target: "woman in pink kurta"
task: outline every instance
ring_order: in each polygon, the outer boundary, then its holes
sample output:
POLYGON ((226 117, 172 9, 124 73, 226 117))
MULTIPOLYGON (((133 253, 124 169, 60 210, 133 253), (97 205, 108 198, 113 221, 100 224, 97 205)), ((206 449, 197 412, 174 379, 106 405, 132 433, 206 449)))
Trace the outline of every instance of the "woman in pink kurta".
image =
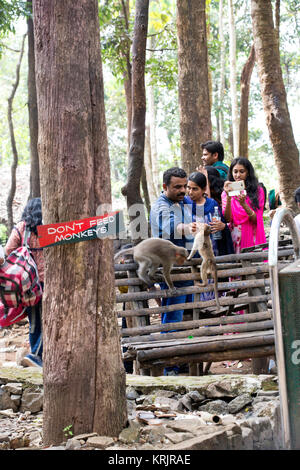
POLYGON ((225 219, 229 224, 234 245, 235 252, 238 253, 244 248, 264 243, 266 242, 263 219, 263 213, 265 197, 263 189, 259 184, 255 174, 254 169, 250 161, 243 157, 238 157, 232 161, 228 174, 228 179, 224 185, 224 190, 222 194, 222 208, 225 219), (244 181, 247 195, 229 196, 230 184, 233 181, 244 181))

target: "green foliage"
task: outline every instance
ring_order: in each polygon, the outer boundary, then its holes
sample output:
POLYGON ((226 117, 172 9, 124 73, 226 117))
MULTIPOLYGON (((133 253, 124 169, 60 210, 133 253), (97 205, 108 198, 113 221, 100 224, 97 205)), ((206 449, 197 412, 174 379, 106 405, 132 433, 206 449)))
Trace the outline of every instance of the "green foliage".
POLYGON ((109 2, 105 0, 100 0, 99 5, 99 14, 101 38, 101 50, 103 62, 108 64, 112 73, 122 81, 127 74, 127 66, 126 57, 129 52, 130 45, 132 40, 133 20, 129 15, 128 19, 124 11, 122 1, 118 0, 110 0, 109 2))
POLYGON ((27 2, 18 0, 12 0, 8 1, 0 0, 0 58, 3 52, 3 38, 7 36, 10 33, 15 33, 15 23, 18 18, 22 16, 26 16, 30 15, 30 10, 28 6, 27 2))
POLYGON ((104 78, 105 104, 108 140, 111 169, 112 191, 113 196, 118 199, 121 198, 121 189, 126 180, 127 168, 127 124, 125 98, 124 87, 111 72, 105 64, 103 68, 104 78))
MULTIPOLYGON (((2 162, 10 164, 12 160, 12 151, 7 116, 7 112, 8 104, 7 100, 11 93, 12 85, 15 81, 16 65, 18 61, 22 38, 20 29, 24 29, 24 25, 17 24, 16 26, 18 31, 15 35, 11 33, 5 40, 5 49, 0 62, 0 87, 1 91, 0 98, 0 149, 2 162)), ((16 142, 19 158, 19 164, 26 163, 29 161, 30 150, 29 147, 29 135, 28 112, 27 104, 28 100, 27 79, 27 55, 25 50, 20 72, 20 80, 18 88, 13 101, 13 122, 16 142)))
POLYGON ((0 225, 0 243, 3 247, 5 245, 8 237, 7 231, 7 227, 5 225, 1 224, 0 225))
POLYGON ((172 0, 163 0, 159 2, 150 2, 148 35, 147 56, 146 71, 150 78, 149 83, 154 86, 170 90, 177 87, 178 76, 177 49, 177 34, 176 27, 175 4, 172 0))
MULTIPOLYGON (((130 51, 133 35, 135 8, 135 0, 130 0, 130 12, 127 19, 123 7, 127 0, 99 0, 99 15, 104 76, 106 117, 111 167, 113 197, 123 200, 120 189, 126 181, 127 171, 127 120, 125 98, 123 83, 131 60, 130 51)), ((177 53, 176 0, 150 0, 149 12, 148 38, 146 60, 146 84, 154 87, 156 110, 158 151, 159 155, 159 168, 161 172, 170 166, 180 164, 180 147, 178 103, 178 64, 177 53)), ((0 47, 5 42, 0 63, 0 149, 2 161, 11 163, 11 147, 7 121, 7 101, 15 75, 15 68, 19 54, 12 49, 19 50, 21 42, 17 19, 28 14, 26 3, 16 0, 6 1, 0 0, 0 47)), ((297 112, 300 95, 297 85, 299 81, 300 49, 300 7, 299 0, 281 0, 280 43, 280 53, 282 69, 295 136, 299 140, 297 112)), ((249 156, 257 172, 259 179, 270 189, 275 183, 277 176, 271 147, 265 121, 256 65, 251 78, 249 105, 249 156), (269 168, 275 169, 272 173, 269 168)), ((218 136, 216 118, 220 110, 218 99, 218 92, 220 73, 219 0, 206 0, 208 27, 208 47, 210 76, 212 87, 212 102, 213 140, 218 136)), ((21 70, 20 84, 13 103, 13 118, 20 163, 29 161, 29 142, 27 96, 27 65, 25 52, 21 70)), ((247 59, 253 42, 250 9, 251 0, 235 0, 234 5, 237 43, 237 88, 240 96, 240 78, 242 69, 247 59)), ((224 0, 223 19, 224 23, 225 69, 225 93, 222 109, 224 115, 225 135, 225 161, 229 161, 231 157, 230 147, 231 126, 232 126, 228 59, 229 51, 229 42, 227 0, 224 0)), ((273 8, 276 0, 272 0, 273 8)))
POLYGON ((63 429, 63 430, 65 437, 72 437, 74 433, 73 433, 72 429, 73 425, 69 425, 67 426, 63 429))

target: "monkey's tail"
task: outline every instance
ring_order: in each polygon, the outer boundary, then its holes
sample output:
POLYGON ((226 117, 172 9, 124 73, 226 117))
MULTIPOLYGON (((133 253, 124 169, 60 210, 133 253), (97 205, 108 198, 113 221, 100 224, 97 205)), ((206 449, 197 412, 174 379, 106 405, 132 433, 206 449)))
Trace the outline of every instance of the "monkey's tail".
POLYGON ((114 258, 115 262, 120 256, 127 254, 133 254, 133 248, 128 248, 123 250, 122 250, 115 254, 114 258))

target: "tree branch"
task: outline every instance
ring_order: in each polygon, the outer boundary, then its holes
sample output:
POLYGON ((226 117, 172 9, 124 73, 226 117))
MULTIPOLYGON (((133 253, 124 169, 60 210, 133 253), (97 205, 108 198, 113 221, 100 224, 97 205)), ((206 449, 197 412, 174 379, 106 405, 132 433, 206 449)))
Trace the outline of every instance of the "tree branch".
POLYGON ((170 51, 175 51, 178 49, 170 48, 154 49, 146 48, 147 51, 156 52, 161 52, 169 50, 170 51))
POLYGON ((8 99, 8 120, 10 135, 13 157, 13 161, 11 167, 11 185, 9 193, 7 199, 6 203, 7 207, 8 223, 8 228, 9 232, 13 229, 13 211, 12 207, 13 201, 15 195, 16 187, 16 171, 18 163, 18 155, 15 138, 13 125, 12 114, 12 105, 15 94, 19 84, 20 74, 20 69, 24 51, 25 40, 27 33, 23 35, 21 50, 19 58, 16 69, 16 77, 15 82, 13 85, 11 93, 8 99))

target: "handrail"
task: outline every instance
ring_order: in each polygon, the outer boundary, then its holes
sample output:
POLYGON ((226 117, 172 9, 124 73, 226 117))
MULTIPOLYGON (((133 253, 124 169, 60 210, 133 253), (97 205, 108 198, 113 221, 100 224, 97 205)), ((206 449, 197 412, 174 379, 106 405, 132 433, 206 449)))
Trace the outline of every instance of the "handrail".
POLYGON ((283 443, 286 449, 291 449, 290 419, 288 404, 287 382, 286 378, 285 359, 281 316, 278 273, 278 242, 280 226, 283 221, 290 229, 293 243, 295 260, 300 257, 300 238, 292 214, 289 209, 282 207, 277 210, 272 222, 269 240, 269 252, 268 261, 270 272, 272 305, 274 325, 275 339, 276 355, 278 374, 278 378, 280 394, 281 415, 283 432, 283 443))
POLYGON ((279 231, 281 223, 286 223, 290 229, 295 252, 296 258, 300 258, 300 239, 298 231, 295 223, 292 214, 288 208, 282 207, 277 210, 272 221, 271 229, 269 239, 269 257, 268 259, 270 268, 276 265, 278 261, 278 243, 279 231))

